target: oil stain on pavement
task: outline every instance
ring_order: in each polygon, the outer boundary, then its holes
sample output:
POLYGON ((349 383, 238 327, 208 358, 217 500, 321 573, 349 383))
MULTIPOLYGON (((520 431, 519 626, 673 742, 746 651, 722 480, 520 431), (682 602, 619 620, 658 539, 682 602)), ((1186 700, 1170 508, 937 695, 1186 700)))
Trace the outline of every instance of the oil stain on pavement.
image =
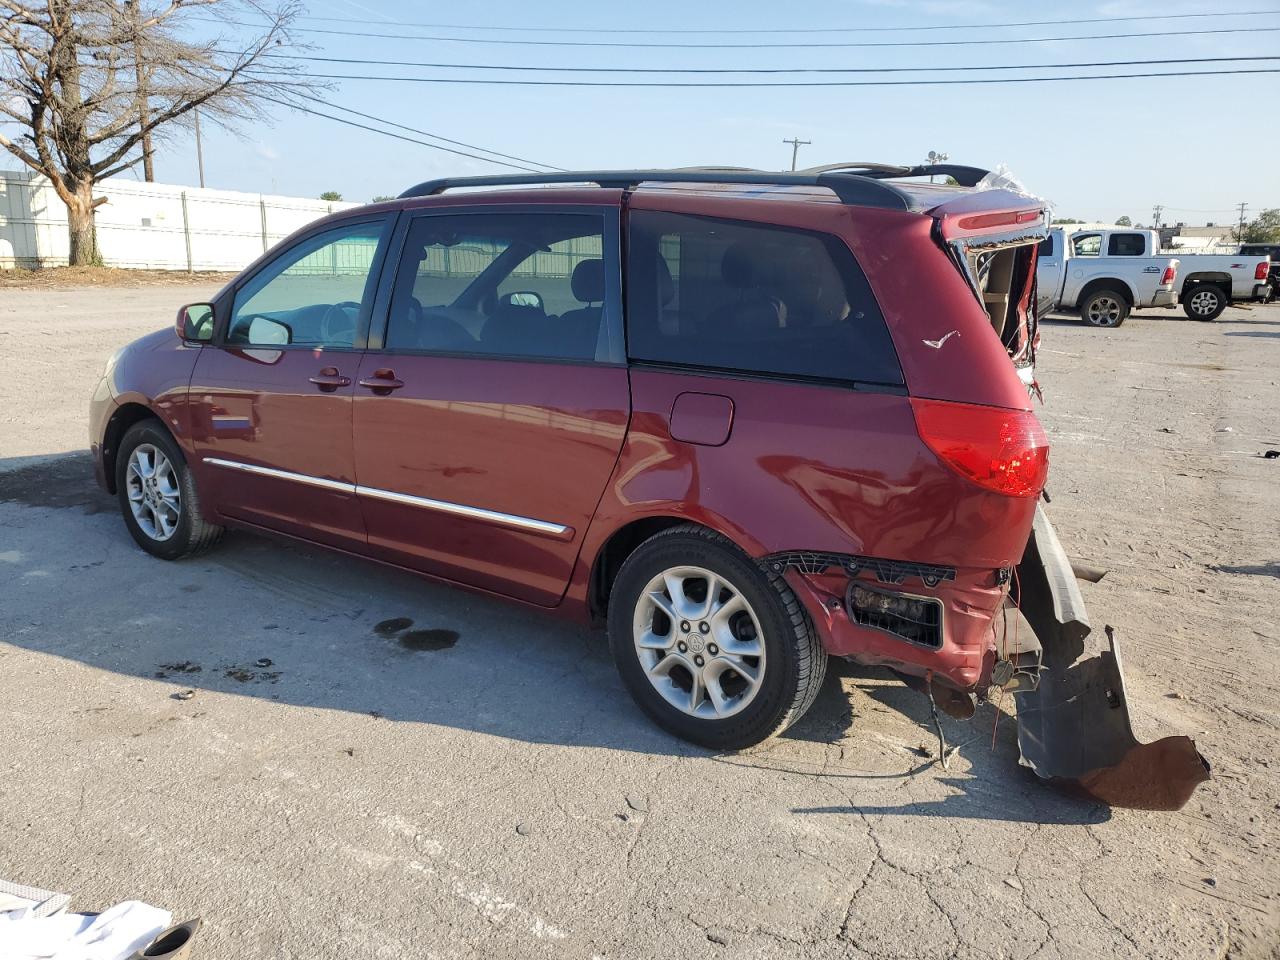
POLYGON ((406 649, 418 652, 443 650, 455 646, 460 636, 457 631, 439 628, 422 628, 411 631, 414 621, 404 616, 381 621, 373 627, 373 631, 376 635, 386 638, 396 638, 399 644, 406 649))

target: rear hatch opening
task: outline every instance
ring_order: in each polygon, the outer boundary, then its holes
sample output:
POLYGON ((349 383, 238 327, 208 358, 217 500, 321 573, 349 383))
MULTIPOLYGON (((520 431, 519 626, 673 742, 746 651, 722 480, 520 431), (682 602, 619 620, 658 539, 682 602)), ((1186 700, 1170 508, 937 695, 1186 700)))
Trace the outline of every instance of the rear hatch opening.
POLYGON ((935 221, 935 235, 964 275, 1019 373, 1033 369, 1038 329, 1035 283, 1036 258, 1039 246, 1048 234, 1049 220, 1042 203, 1032 198, 1002 190, 982 191, 941 205, 931 211, 935 221), (977 197, 989 206, 981 212, 972 210, 977 197))
MULTIPOLYGON (((1014 573, 1010 601, 1035 634, 1031 660, 990 658, 991 668, 978 687, 979 696, 1000 688, 1015 693, 1021 761, 1043 779, 1113 806, 1171 810, 1183 807, 1198 784, 1209 778, 1209 766, 1188 737, 1167 737, 1152 743, 1138 742, 1131 728, 1117 642, 1109 625, 1103 643, 1092 632, 1071 566, 1041 505, 1024 556, 1014 573)), ((1008 190, 978 190, 951 197, 931 208, 935 238, 961 272, 1030 393, 1038 394, 1033 372, 1039 336, 1035 282, 1036 258, 1041 241, 1048 235, 1049 219, 1042 201, 1008 190)), ((926 682, 923 688, 933 702, 935 689, 926 682)))

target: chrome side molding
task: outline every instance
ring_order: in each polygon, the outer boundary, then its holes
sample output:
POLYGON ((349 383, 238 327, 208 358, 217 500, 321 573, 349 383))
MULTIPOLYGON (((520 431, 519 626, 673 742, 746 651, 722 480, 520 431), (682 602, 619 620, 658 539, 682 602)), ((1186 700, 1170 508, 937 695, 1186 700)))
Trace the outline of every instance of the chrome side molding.
POLYGON ((214 457, 204 457, 206 464, 266 477, 295 482, 328 490, 367 497, 503 525, 528 532, 567 539, 573 532, 572 528, 558 523, 476 507, 349 483, 214 457))
POLYGON ((205 456, 204 462, 212 465, 257 475, 295 482, 330 490, 352 494, 356 492, 356 486, 349 483, 306 475, 240 462, 205 456))

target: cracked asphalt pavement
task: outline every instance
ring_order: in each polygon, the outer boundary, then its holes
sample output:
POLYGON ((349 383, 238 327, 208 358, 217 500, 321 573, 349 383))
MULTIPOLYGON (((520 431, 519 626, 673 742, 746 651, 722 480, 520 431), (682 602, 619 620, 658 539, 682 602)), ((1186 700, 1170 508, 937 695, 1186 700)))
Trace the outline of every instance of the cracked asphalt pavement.
POLYGON ((1151 310, 1110 331, 1066 321, 1045 324, 1039 369, 1053 454, 1050 513, 1070 556, 1109 571, 1101 582, 1081 585, 1096 630, 1113 623, 1122 642, 1139 736, 1190 733, 1215 775, 1178 814, 1112 810, 1053 791, 1018 765, 1012 704, 985 705, 968 724, 943 718, 955 756, 941 769, 924 699, 877 672, 835 662, 815 709, 786 735, 748 754, 712 755, 651 728, 624 694, 601 634, 334 554, 238 533, 198 560, 169 565, 140 553, 91 477, 85 438, 85 402, 109 352, 170 320, 176 306, 212 291, 179 285, 134 289, 6 290, 0 297, 0 876, 71 893, 73 910, 96 910, 134 898, 206 920, 194 956, 257 958, 894 958, 1274 958, 1280 938, 1280 755, 1275 747, 1280 710, 1280 462, 1261 455, 1280 446, 1280 307, 1234 310, 1210 325, 1151 310))

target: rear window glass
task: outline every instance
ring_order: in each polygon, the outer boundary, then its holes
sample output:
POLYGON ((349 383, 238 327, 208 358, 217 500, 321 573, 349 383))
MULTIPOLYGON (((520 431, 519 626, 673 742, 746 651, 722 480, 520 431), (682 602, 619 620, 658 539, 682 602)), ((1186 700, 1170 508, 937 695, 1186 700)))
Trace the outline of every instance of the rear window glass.
POLYGON ((628 255, 628 354, 635 360, 827 380, 904 383, 889 333, 865 277, 847 246, 832 236, 763 225, 649 211, 633 211, 630 216, 628 255))
POLYGON ((1039 246, 1038 256, 1042 258, 1052 258, 1055 254, 1055 247, 1054 234, 1051 233, 1042 240, 1039 246))
POLYGON ((1145 252, 1145 239, 1143 235, 1134 233, 1130 234, 1111 234, 1108 241, 1108 254, 1112 256, 1142 256, 1145 252))

